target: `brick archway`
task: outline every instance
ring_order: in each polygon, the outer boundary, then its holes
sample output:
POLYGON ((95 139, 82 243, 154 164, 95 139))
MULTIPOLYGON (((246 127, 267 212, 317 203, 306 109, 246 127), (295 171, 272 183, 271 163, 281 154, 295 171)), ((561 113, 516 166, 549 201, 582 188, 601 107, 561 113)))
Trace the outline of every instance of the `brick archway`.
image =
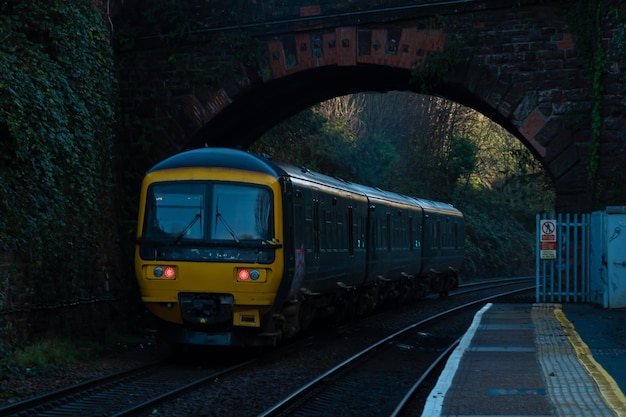
MULTIPOLYGON (((363 91, 422 90, 452 99, 475 109, 501 124, 529 148, 553 178, 557 199, 557 211, 588 211, 606 203, 625 204, 626 195, 611 193, 598 197, 589 178, 591 143, 589 116, 592 101, 591 83, 564 19, 561 3, 557 1, 489 9, 456 16, 441 27, 425 27, 433 21, 419 18, 379 24, 295 27, 281 33, 253 33, 254 60, 237 61, 236 56, 229 56, 227 65, 220 69, 205 51, 211 46, 219 52, 221 47, 215 36, 205 36, 201 43, 177 45, 175 52, 165 47, 134 51, 121 65, 143 67, 153 76, 152 84, 169 84, 163 94, 134 104, 135 108, 153 108, 152 121, 161 126, 158 140, 166 141, 170 153, 180 149, 204 146, 248 146, 264 131, 293 114, 317 102, 340 95, 363 91), (436 56, 452 61, 442 76, 428 67, 436 56), (425 73, 421 85, 413 83, 413 74, 425 73), (196 84, 189 82, 195 77, 203 79, 196 84)), ((619 127, 626 124, 622 115, 617 124, 613 118, 603 131, 604 140, 626 155, 619 127)), ((601 167, 598 176, 606 192, 617 171, 626 171, 625 164, 610 168, 601 155, 601 167)), ((615 78, 616 87, 623 88, 623 82, 615 78)), ((610 111, 621 112, 617 102, 610 111)), ((612 148, 601 147, 604 154, 612 148)))

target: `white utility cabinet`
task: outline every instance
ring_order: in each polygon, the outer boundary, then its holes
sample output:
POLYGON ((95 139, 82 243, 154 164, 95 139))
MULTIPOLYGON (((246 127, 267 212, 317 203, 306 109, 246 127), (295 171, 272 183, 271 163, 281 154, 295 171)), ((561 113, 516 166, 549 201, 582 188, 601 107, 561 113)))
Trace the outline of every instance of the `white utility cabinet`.
POLYGON ((615 309, 626 308, 626 206, 609 206, 603 211, 596 211, 591 214, 591 252, 590 256, 591 266, 591 293, 592 303, 601 304, 604 308, 615 309))

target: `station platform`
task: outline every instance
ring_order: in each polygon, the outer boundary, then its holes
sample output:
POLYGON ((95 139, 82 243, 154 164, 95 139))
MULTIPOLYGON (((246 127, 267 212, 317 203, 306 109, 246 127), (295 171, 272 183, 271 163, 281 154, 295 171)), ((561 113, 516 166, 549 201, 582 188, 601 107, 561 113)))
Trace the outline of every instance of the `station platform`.
POLYGON ((487 304, 476 314, 470 327, 449 359, 436 385, 431 392, 423 410, 422 417, 517 416, 570 416, 591 417, 626 416, 626 353, 626 311, 607 310, 586 304, 487 304))

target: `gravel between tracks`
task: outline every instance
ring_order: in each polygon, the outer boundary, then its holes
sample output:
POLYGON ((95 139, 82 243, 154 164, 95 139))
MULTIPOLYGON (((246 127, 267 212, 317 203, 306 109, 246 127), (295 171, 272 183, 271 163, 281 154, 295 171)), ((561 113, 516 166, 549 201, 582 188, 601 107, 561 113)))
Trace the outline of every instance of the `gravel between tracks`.
MULTIPOLYGON (((164 417, 183 416, 224 417, 254 417, 297 389, 364 348, 402 328, 444 309, 448 302, 441 303, 436 300, 428 300, 369 317, 354 324, 333 330, 337 333, 325 341, 318 341, 294 354, 261 364, 236 375, 227 378, 223 382, 185 395, 145 413, 145 416, 160 416, 164 417)), ((469 313, 455 322, 455 328, 442 329, 440 336, 462 335, 471 322, 474 313, 469 313)), ((364 383, 377 383, 374 381, 364 381, 364 383)), ((458 299, 452 302, 458 305, 458 299)), ((333 416, 330 409, 328 416, 333 416)), ((341 417, 352 417, 343 414, 341 417)), ((363 414, 357 417, 368 417, 363 414)))
POLYGON ((146 343, 137 345, 120 347, 115 353, 87 360, 61 365, 45 371, 37 372, 32 375, 27 375, 22 378, 0 379, 0 407, 28 398, 57 390, 93 379, 154 362, 166 357, 169 353, 169 346, 146 343))
MULTIPOLYGON (((232 417, 255 416, 298 388, 370 344, 414 322, 468 300, 464 296, 442 300, 429 299, 371 316, 354 324, 334 329, 332 337, 324 341, 317 341, 296 353, 261 363, 243 373, 238 373, 207 387, 187 394, 147 412, 145 416, 225 416, 232 417)), ((55 390, 114 372, 145 364, 167 356, 170 347, 164 345, 127 347, 117 354, 59 367, 49 373, 17 380, 0 381, 0 406, 19 400, 55 390)), ((470 323, 473 313, 459 321, 455 328, 442 329, 441 336, 461 335, 470 323)))

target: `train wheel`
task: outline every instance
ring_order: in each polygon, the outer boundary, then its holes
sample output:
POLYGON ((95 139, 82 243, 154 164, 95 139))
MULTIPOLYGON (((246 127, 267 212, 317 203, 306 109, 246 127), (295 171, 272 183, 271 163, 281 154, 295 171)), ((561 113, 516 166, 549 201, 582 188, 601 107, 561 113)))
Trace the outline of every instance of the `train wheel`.
POLYGON ((426 276, 428 277, 424 277, 418 281, 417 285, 415 290, 416 298, 423 298, 427 296, 430 292, 431 290, 431 276, 426 276))

